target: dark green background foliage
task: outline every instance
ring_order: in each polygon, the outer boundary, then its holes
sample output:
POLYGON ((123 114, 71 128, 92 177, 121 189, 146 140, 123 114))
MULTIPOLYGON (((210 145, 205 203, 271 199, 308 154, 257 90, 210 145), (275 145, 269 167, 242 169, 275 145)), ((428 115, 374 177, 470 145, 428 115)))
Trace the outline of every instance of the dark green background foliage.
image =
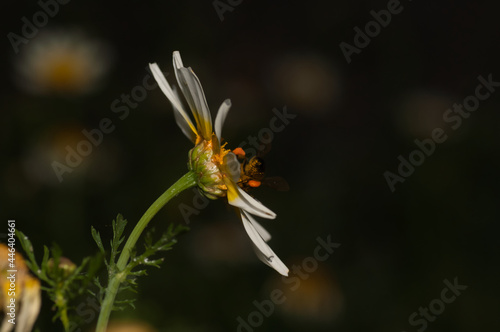
MULTIPOLYGON (((189 218, 190 231, 180 236, 174 250, 161 254, 166 258, 159 269, 148 269, 149 276, 139 278, 136 307, 114 315, 146 321, 161 331, 237 331, 238 316, 247 321, 249 314, 277 288, 288 298, 254 331, 418 331, 409 322, 410 315, 441 296, 445 279, 469 286, 427 327, 428 331, 489 331, 498 329, 498 236, 500 91, 495 91, 455 130, 441 118, 447 110, 475 93, 479 74, 500 82, 498 8, 495 3, 402 1, 403 10, 348 63, 338 45, 343 42, 353 45, 356 26, 362 28, 373 18, 369 11, 386 9, 388 1, 243 1, 220 19, 211 1, 108 2, 71 0, 40 31, 80 29, 90 39, 106 43, 111 54, 109 70, 89 94, 31 94, 19 87, 16 66, 36 36, 16 54, 7 37, 8 32, 21 33, 23 15, 30 19, 40 8, 36 1, 2 4, 0 140, 1 219, 15 219, 17 228, 30 237, 38 257, 43 256, 43 245, 59 244, 65 256, 76 262, 98 252, 89 228, 95 226, 107 246, 112 235, 111 222, 119 212, 128 220, 127 233, 150 204, 186 171, 187 153, 192 145, 177 128, 170 105, 159 89, 154 89, 121 120, 112 110, 112 102, 144 82, 147 63, 157 61, 172 83, 171 51, 180 50, 185 66, 192 66, 201 81, 213 115, 226 97, 233 104, 222 133, 232 149, 270 125, 274 108, 298 115, 281 131, 275 134, 266 161, 268 174, 283 176, 292 188, 287 193, 261 187, 251 193, 279 215, 275 221, 261 220, 274 237, 269 244, 290 268, 314 255, 318 237, 342 244, 306 278, 291 271, 294 282, 286 285, 275 272, 258 261, 235 213, 220 199, 189 218), (52 145, 74 147, 84 136, 79 132, 97 128, 102 118, 111 118, 115 127, 72 174, 67 173, 60 184, 51 169, 52 145), (448 137, 403 183, 399 182, 392 193, 383 175, 387 171, 397 174, 400 154, 406 159, 417 147, 414 141, 429 139, 434 128, 443 128, 448 137), (56 134, 66 130, 77 136, 73 139, 56 134)), ((184 223, 179 205, 193 206, 194 193, 190 189, 172 200, 153 220, 158 238, 171 222, 184 223)), ((50 300, 44 294, 42 311, 36 326, 42 331, 62 331, 62 326, 53 324, 50 300)), ((86 331, 96 322, 94 308, 81 306, 86 331)))

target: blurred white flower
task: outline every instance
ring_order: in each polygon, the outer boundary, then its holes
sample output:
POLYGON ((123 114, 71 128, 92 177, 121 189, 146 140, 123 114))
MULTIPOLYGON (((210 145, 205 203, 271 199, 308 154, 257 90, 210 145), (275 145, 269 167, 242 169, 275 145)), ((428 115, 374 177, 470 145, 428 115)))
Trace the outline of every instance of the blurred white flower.
POLYGON ((9 332, 13 330, 16 332, 30 332, 38 316, 41 305, 41 292, 39 280, 31 276, 21 254, 16 252, 15 259, 15 266, 16 270, 14 282, 16 287, 12 288, 11 284, 12 280, 7 278, 13 274, 11 272, 12 268, 9 263, 9 258, 11 259, 9 248, 4 244, 0 244, 0 274, 1 278, 0 287, 0 297, 1 311, 5 312, 0 331, 5 332, 9 332), (14 316, 9 316, 10 311, 9 306, 14 302, 14 316), (11 322, 8 321, 14 318, 11 322))
POLYGON ((111 59, 109 46, 99 41, 89 39, 80 32, 74 31, 50 31, 44 30, 26 46, 15 62, 16 73, 15 80, 21 88, 31 93, 40 94, 52 93, 74 95, 85 94, 98 88, 110 66, 111 59))
MULTIPOLYGON (((75 125, 65 125, 51 128, 45 133, 40 136, 26 151, 21 161, 23 167, 25 178, 32 183, 55 186, 60 184, 51 164, 55 161, 65 164, 68 157, 68 149, 75 149, 78 143, 85 138, 81 133, 82 127, 75 125)), ((72 168, 71 173, 73 177, 77 176, 81 176, 86 173, 92 154, 84 158, 81 157, 82 162, 78 167, 72 168)), ((72 156, 77 156, 76 151, 72 156)))

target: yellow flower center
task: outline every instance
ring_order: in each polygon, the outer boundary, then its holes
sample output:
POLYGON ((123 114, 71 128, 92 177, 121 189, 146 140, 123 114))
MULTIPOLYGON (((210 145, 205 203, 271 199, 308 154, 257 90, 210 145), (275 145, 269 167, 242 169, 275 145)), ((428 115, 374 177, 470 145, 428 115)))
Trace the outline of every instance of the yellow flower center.
MULTIPOLYGON (((213 158, 212 156, 212 161, 218 164, 218 165, 222 165, 224 162, 224 158, 231 150, 224 149, 227 144, 227 142, 225 142, 219 149, 219 153, 214 153, 213 158)), ((213 139, 212 140, 213 142, 213 139)), ((212 142, 211 143, 212 145, 212 142)))

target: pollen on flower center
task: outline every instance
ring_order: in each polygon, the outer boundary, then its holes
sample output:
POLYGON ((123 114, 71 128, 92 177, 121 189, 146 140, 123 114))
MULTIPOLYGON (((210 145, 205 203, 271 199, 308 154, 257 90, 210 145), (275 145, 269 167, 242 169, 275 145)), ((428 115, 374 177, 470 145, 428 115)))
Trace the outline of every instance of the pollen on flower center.
POLYGON ((224 158, 231 150, 224 149, 227 144, 227 142, 226 142, 218 149, 220 150, 219 153, 215 153, 212 158, 213 162, 217 163, 218 165, 222 165, 224 162, 224 158))

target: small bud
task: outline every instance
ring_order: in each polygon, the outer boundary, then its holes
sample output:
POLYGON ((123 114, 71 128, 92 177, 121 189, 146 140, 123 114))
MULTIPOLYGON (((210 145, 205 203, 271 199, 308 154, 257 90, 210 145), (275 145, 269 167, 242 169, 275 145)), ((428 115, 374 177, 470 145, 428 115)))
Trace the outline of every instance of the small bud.
MULTIPOLYGON (((76 268, 76 265, 69 259, 65 257, 60 257, 58 267, 58 269, 62 270, 65 277, 70 275, 76 268)), ((48 267, 51 271, 54 267, 54 260, 51 258, 48 262, 48 267)))

